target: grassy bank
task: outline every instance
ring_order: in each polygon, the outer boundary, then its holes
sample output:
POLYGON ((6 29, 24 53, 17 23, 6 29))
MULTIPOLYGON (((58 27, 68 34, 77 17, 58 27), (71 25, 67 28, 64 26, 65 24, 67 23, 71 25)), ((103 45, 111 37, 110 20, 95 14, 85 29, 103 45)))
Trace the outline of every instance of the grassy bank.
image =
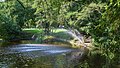
MULTIPOLYGON (((32 28, 25 28, 21 30, 23 30, 23 31, 21 35, 20 36, 20 40, 18 41, 25 41, 22 43, 29 44, 27 43, 32 44, 32 43, 35 44, 33 43, 38 44, 43 44, 41 43, 49 44, 64 45, 69 45, 75 48, 81 47, 82 46, 77 46, 78 42, 77 44, 77 40, 75 40, 75 39, 72 35, 68 33, 70 31, 66 29, 56 28, 52 29, 49 33, 50 34, 46 34, 44 31, 44 29, 32 28)), ((16 41, 11 41, 14 42, 18 42, 16 41)))
POLYGON ((24 28, 23 31, 29 33, 35 34, 38 33, 42 33, 43 31, 43 29, 33 28, 24 28))
MULTIPOLYGON (((22 43, 28 43, 26 44, 31 43, 38 43, 39 44, 43 43, 47 44, 45 43, 50 44, 65 45, 70 45, 70 43, 66 40, 72 40, 73 39, 72 36, 66 33, 68 31, 65 29, 57 29, 59 28, 55 29, 52 29, 49 34, 45 34, 44 29, 32 28, 26 28, 22 29, 23 31, 23 33, 22 31, 20 36, 19 34, 19 38, 21 39, 14 41, 12 41, 9 43, 13 42, 11 43, 15 42, 13 43, 20 41, 25 41, 22 43)), ((0 40, 1 45, 3 43, 1 37, 0 40)))
MULTIPOLYGON (((44 39, 51 38, 57 38, 68 39, 72 39, 71 35, 70 35, 66 33, 68 31, 65 29, 52 29, 50 33, 46 35, 45 36, 44 29, 32 28, 25 28, 22 30, 26 33, 27 33, 31 34, 36 35, 34 34, 39 35, 43 34, 44 35, 44 39)), ((38 37, 39 37, 39 36, 38 35, 38 37)))
POLYGON ((70 46, 69 42, 65 41, 68 40, 72 40, 73 39, 72 36, 66 33, 68 31, 65 29, 57 29, 59 28, 55 29, 52 29, 49 34, 45 34, 44 31, 44 29, 32 28, 24 28, 23 30, 24 32, 30 34, 25 36, 29 37, 27 36, 31 37, 36 41, 40 43, 44 43, 55 44, 69 44, 70 46))
MULTIPOLYGON (((50 44, 55 44, 60 45, 64 44, 62 45, 66 44, 64 45, 70 45, 75 48, 83 47, 84 45, 81 44, 79 47, 79 44, 75 38, 75 36, 74 38, 71 34, 67 33, 70 31, 66 29, 59 29, 61 28, 53 29, 51 30, 49 34, 45 34, 44 31, 44 29, 32 28, 26 28, 22 30, 24 31, 24 32, 29 34, 31 35, 25 35, 29 38, 30 38, 34 39, 37 43, 41 44, 39 43, 43 43, 47 44, 45 43, 50 44)), ((93 48, 91 45, 91 43, 85 43, 85 46, 86 44, 89 49, 93 48)))

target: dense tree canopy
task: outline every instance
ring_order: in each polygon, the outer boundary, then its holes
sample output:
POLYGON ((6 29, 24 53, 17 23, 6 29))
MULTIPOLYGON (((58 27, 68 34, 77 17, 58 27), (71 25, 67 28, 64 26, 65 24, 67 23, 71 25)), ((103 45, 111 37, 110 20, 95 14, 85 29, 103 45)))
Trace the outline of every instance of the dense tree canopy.
MULTIPOLYGON (((38 27, 40 28, 44 26, 40 24, 43 23, 48 23, 50 27, 47 28, 54 27, 58 27, 59 25, 63 25, 66 27, 71 27, 78 30, 78 31, 82 32, 88 36, 91 36, 92 38, 93 44, 100 49, 101 49, 104 54, 105 55, 110 59, 114 59, 111 61, 109 61, 114 63, 113 60, 116 60, 120 57, 116 54, 120 53, 119 49, 120 47, 120 21, 119 17, 120 13, 119 11, 120 9, 120 1, 118 0, 10 0, 12 1, 1 2, 0 5, 0 34, 3 39, 9 39, 7 38, 9 34, 9 37, 16 37, 17 35, 17 31, 18 33, 20 32, 22 28, 31 27, 38 27), (116 55, 117 57, 117 58, 115 57, 116 55), (109 52, 109 56, 108 54, 109 52)), ((117 61, 116 63, 118 63, 117 61)))

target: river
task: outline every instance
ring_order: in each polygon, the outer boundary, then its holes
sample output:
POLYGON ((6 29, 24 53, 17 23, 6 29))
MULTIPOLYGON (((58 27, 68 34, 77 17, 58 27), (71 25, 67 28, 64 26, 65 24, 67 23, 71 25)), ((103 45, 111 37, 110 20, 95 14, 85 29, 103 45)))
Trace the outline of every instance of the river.
POLYGON ((68 46, 62 46, 46 44, 13 44, 15 45, 3 46, 5 47, 0 47, 0 68, 74 68, 74 67, 81 59, 84 53, 85 52, 81 49, 75 49, 68 46))

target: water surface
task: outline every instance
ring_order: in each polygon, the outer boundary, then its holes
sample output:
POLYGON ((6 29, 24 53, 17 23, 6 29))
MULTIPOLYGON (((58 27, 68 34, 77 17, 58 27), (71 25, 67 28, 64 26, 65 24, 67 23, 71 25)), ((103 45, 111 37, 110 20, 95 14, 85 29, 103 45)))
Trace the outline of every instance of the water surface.
POLYGON ((82 56, 84 52, 80 49, 77 49, 71 48, 67 46, 59 46, 44 44, 16 44, 18 45, 13 45, 2 47, 0 47, 0 68, 74 68, 74 66, 78 63, 82 56))

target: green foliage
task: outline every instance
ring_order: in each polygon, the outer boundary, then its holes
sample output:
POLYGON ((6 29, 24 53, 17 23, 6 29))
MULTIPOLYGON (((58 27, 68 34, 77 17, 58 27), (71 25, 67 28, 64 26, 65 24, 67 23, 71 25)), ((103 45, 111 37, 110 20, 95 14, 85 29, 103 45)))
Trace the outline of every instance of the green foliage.
MULTIPOLYGON (((86 14, 82 14, 81 12, 81 15, 79 19, 79 20, 83 19, 82 23, 80 20, 80 24, 78 21, 76 26, 78 25, 80 26, 76 27, 90 35, 93 39, 93 42, 96 47, 100 47, 99 48, 101 51, 102 55, 105 55, 107 59, 106 60, 106 67, 115 66, 113 65, 117 65, 120 63, 116 60, 120 60, 119 55, 120 57, 119 53, 120 53, 119 49, 120 47, 120 40, 119 42, 120 36, 120 30, 119 32, 120 27, 118 26, 120 26, 119 19, 120 18, 119 15, 120 14, 119 11, 120 7, 119 5, 119 1, 115 1, 111 0, 111 2, 104 6, 103 4, 103 7, 100 7, 99 4, 95 5, 92 6, 91 4, 87 7, 88 9, 83 8, 86 9, 82 12, 86 14), (91 12, 92 11, 94 12, 91 12)), ((101 3, 100 5, 102 5, 101 3)))
MULTIPOLYGON (((75 1, 71 1, 66 3, 68 7, 69 6, 71 6, 67 9, 66 7, 66 11, 62 12, 61 14, 62 14, 64 19, 61 19, 65 22, 63 23, 67 23, 67 25, 73 28, 75 28, 79 30, 81 32, 83 32, 88 35, 92 37, 93 45, 94 45, 100 49, 102 55, 106 56, 107 57, 106 66, 107 67, 111 66, 111 63, 118 64, 117 59, 119 59, 120 61, 119 55, 120 57, 119 53, 120 43, 119 39, 120 39, 119 35, 120 33, 119 28, 120 30, 119 24, 120 26, 119 20, 120 16, 119 18, 120 13, 119 15, 120 8, 119 1, 115 1, 111 0, 111 2, 107 1, 101 2, 102 1, 94 2, 89 2, 89 3, 85 1, 86 4, 82 4, 82 7, 76 7, 76 8, 74 7, 72 11, 72 8, 69 8, 75 5, 77 6, 78 1, 77 4, 75 1), (67 22, 64 21, 66 20, 67 22)), ((64 8, 63 10, 65 10, 64 8)))
MULTIPOLYGON (((62 0, 57 1, 59 0, 44 0, 46 1, 39 0, 35 0, 33 5, 34 6, 32 7, 36 9, 35 15, 38 16, 34 19, 37 21, 45 23, 49 23, 50 26, 51 24, 51 27, 56 25, 52 25, 55 23, 57 24, 58 20, 57 22, 58 17, 57 17, 59 13, 60 5, 61 7, 61 2, 62 0), (47 22, 45 22, 45 21, 46 21, 47 22)), ((38 25, 39 25, 39 24, 38 23, 38 25)))
POLYGON ((89 32, 94 39, 94 42, 98 44, 96 45, 102 45, 98 47, 102 47, 102 48, 105 52, 111 54, 109 53, 114 53, 114 55, 119 53, 119 49, 120 45, 119 45, 120 43, 119 38, 120 40, 119 35, 120 31, 118 30, 120 29, 119 24, 120 26, 119 19, 119 11, 120 7, 119 5, 119 1, 115 1, 113 2, 112 0, 111 3, 105 8, 107 8, 105 12, 102 14, 102 18, 99 20, 97 25, 94 26, 96 27, 92 27, 90 32, 89 32))
MULTIPOLYGON (((34 9, 30 6, 25 6, 23 9, 23 6, 16 0, 11 0, 13 1, 8 1, 3 3, 2 2, 0 6, 1 10, 0 9, 1 12, 0 13, 8 14, 9 15, 13 18, 14 18, 15 22, 16 20, 17 25, 19 25, 20 27, 24 27, 22 26, 26 27, 35 26, 35 24, 34 22, 33 24, 35 15, 34 14, 36 10, 34 9), (32 23, 27 23, 30 22, 32 23)), ((26 3, 27 3, 25 0, 23 1, 26 3)))
MULTIPOLYGON (((119 59, 119 55, 118 55, 120 52, 119 53, 120 43, 120 20, 120 1, 118 0, 20 0, 23 4, 25 8, 25 10, 17 1, 11 0, 13 1, 8 1, 4 3, 0 3, 0 12, 1 14, 5 14, 0 17, 1 18, 0 23, 1 28, 0 31, 1 31, 0 35, 6 39, 8 37, 12 38, 10 37, 17 34, 12 34, 13 30, 15 30, 15 33, 19 33, 20 29, 19 27, 35 27, 36 25, 44 28, 58 27, 58 25, 63 25, 66 27, 71 27, 76 29, 92 37, 93 44, 101 50, 102 55, 105 55, 108 59, 108 63, 117 63, 118 65, 118 62, 113 62, 118 59, 119 59), (46 23, 50 26, 48 27, 45 26, 46 23), (6 16, 7 14, 8 16, 8 17, 6 16)), ((14 37, 16 37, 15 35, 14 37)))
POLYGON ((3 15, 0 15, 0 36, 1 36, 3 40, 9 40, 7 41, 13 40, 17 40, 19 37, 21 31, 21 27, 20 29, 19 26, 16 25, 15 22, 11 17, 3 15))

